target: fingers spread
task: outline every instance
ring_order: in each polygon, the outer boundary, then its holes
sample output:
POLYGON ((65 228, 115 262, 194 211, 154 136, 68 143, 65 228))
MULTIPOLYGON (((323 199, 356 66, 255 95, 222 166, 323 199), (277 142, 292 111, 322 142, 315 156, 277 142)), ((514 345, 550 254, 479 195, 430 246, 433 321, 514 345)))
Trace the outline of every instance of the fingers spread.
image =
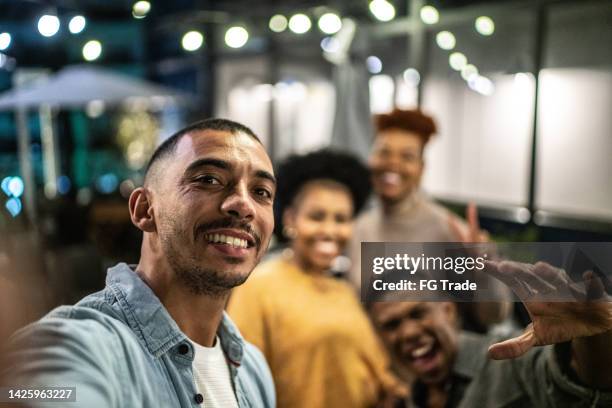
POLYGON ((554 293, 556 288, 556 287, 548 282, 536 273, 536 268, 530 264, 509 261, 505 261, 500 264, 500 269, 504 272, 514 275, 515 279, 519 282, 527 285, 531 295, 540 295, 554 293))

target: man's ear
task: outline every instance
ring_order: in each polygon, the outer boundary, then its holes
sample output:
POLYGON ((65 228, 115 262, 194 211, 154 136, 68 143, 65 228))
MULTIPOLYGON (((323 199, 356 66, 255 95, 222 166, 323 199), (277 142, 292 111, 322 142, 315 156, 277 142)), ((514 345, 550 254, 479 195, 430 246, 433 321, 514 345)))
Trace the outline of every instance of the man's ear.
POLYGON ((455 325, 459 324, 457 307, 455 303, 451 302, 442 302, 440 305, 447 320, 455 325))
POLYGON ((154 213, 150 196, 151 191, 143 187, 139 187, 132 191, 129 200, 129 208, 131 221, 135 226, 144 232, 156 232, 156 227, 154 213))

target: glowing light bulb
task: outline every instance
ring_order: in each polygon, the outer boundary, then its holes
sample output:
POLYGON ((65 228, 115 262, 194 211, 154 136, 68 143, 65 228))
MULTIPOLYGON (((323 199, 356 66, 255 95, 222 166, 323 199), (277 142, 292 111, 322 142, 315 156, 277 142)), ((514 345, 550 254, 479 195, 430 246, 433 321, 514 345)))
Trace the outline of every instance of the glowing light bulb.
POLYGON ((286 30, 288 26, 288 22, 287 18, 283 15, 278 14, 273 16, 272 16, 269 22, 269 27, 271 31, 278 33, 282 32, 286 30))
POLYGON ((321 31, 327 34, 333 34, 339 31, 342 27, 342 22, 340 18, 337 14, 333 13, 326 13, 321 16, 318 21, 318 26, 321 31))
POLYGON ((435 7, 431 6, 425 6, 421 8, 420 13, 421 20, 426 24, 431 25, 436 24, 439 20, 439 13, 438 11, 435 7))
POLYGON ((232 48, 240 48, 244 46, 247 42, 249 37, 249 32, 243 27, 239 26, 235 26, 230 28, 226 32, 225 37, 225 41, 226 45, 232 48))
POLYGON ((93 61, 99 58, 102 52, 102 45, 99 41, 95 40, 91 40, 84 45, 82 50, 82 54, 85 60, 89 61, 93 61))
POLYGON ((467 64, 467 58, 463 53, 459 52, 453 52, 449 57, 449 64, 453 70, 457 71, 461 71, 467 64))
POLYGON ((455 37, 451 32, 447 31, 440 31, 436 36, 436 42, 440 48, 444 49, 445 50, 451 50, 455 47, 456 43, 456 41, 455 37))
POLYGON ((183 49, 190 52, 198 50, 202 46, 204 42, 204 37, 200 32, 196 31, 189 31, 183 35, 181 42, 183 49))
POLYGON ((73 34, 77 34, 83 31, 86 25, 86 18, 80 15, 79 15, 72 17, 69 23, 69 31, 73 34))
POLYGON ((289 29, 293 32, 297 34, 303 34, 309 31, 312 25, 310 18, 304 14, 299 13, 292 16, 289 21, 289 29))
POLYGON ((370 2, 369 7, 370 12, 374 15, 374 17, 380 21, 386 22, 392 20, 395 16, 396 12, 394 7, 391 3, 386 0, 374 0, 370 2))
POLYGON ((495 25, 493 21, 490 17, 485 16, 481 16, 476 19, 475 24, 476 31, 480 34, 484 36, 489 36, 493 34, 495 30, 495 25))
POLYGON ((43 15, 38 21, 38 29, 41 35, 48 37, 54 36, 59 30, 60 26, 60 21, 58 17, 54 15, 43 15))

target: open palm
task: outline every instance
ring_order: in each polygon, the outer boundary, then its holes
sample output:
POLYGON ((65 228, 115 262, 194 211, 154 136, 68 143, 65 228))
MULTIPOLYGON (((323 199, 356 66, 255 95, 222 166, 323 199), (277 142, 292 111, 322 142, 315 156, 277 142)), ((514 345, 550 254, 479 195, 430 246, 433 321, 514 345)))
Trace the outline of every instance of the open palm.
POLYGON ((574 283, 563 270, 541 262, 534 265, 508 261, 487 262, 487 272, 508 285, 524 304, 532 321, 520 336, 492 345, 489 349, 490 358, 505 359, 519 357, 533 347, 570 341, 576 338, 596 335, 612 329, 612 304, 609 296, 605 293, 602 282, 590 270, 584 274, 584 285, 574 283), (558 301, 571 298, 577 301, 558 301))

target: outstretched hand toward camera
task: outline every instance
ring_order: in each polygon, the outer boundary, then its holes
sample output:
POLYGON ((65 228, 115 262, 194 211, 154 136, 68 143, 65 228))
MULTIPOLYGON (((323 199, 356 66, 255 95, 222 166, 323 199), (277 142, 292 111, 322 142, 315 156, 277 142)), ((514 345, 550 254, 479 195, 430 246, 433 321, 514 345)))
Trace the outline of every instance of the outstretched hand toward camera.
POLYGON ((542 262, 533 265, 509 261, 488 261, 486 271, 508 285, 524 304, 532 321, 520 336, 489 346, 489 356, 494 359, 507 359, 520 357, 533 347, 560 343, 600 335, 612 336, 612 304, 599 277, 589 270, 583 274, 584 286, 573 283, 565 271, 542 262), (570 293, 577 301, 547 301, 546 296, 558 296, 563 292, 570 293))

